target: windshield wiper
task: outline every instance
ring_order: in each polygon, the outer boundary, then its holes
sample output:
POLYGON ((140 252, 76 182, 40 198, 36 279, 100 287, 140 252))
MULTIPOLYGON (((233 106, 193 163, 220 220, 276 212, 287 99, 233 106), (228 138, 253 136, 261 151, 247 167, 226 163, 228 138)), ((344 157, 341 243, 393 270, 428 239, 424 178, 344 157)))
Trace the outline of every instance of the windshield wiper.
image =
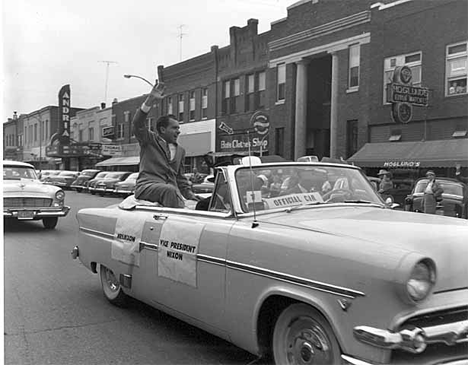
POLYGON ((370 201, 364 200, 357 199, 359 200, 344 200, 344 203, 348 203, 365 204, 378 204, 370 201))
POLYGON ((285 212, 289 213, 294 210, 307 206, 318 205, 323 204, 325 204, 319 201, 313 201, 315 202, 310 202, 303 204, 290 207, 286 208, 285 211, 285 212))

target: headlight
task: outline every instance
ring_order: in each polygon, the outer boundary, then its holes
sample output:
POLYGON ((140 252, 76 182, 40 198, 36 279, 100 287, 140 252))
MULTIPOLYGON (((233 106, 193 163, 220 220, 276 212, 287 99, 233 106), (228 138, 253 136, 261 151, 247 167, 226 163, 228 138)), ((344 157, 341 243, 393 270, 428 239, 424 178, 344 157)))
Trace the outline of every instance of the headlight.
POLYGON ((427 259, 423 259, 414 266, 410 276, 406 284, 406 288, 408 295, 411 300, 415 302, 419 302, 423 300, 428 296, 432 289, 436 281, 435 265, 432 261, 427 259))
POLYGON ((63 200, 65 196, 65 194, 63 190, 60 190, 56 192, 55 197, 58 200, 63 200))

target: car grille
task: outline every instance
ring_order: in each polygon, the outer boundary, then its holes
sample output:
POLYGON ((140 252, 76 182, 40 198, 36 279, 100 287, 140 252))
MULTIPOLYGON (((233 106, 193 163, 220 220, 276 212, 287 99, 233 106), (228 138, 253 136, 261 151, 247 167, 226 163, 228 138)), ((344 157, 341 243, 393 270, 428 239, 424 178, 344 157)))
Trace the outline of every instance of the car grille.
MULTIPOLYGON (((460 306, 462 307, 452 308, 447 310, 430 313, 414 317, 409 319, 400 326, 400 330, 404 328, 413 327, 428 327, 456 322, 468 319, 468 306, 460 306)), ((461 353, 465 355, 462 358, 468 357, 468 343, 462 343, 451 346, 439 343, 430 345, 427 348, 422 354, 410 354, 406 352, 398 350, 394 350, 392 353, 392 363, 410 363, 416 358, 431 357, 431 355, 435 355, 437 359, 453 356, 456 354, 461 353)))
POLYGON ((50 207, 52 203, 52 199, 46 198, 34 198, 27 197, 23 198, 4 198, 4 208, 20 208, 41 207, 50 207))

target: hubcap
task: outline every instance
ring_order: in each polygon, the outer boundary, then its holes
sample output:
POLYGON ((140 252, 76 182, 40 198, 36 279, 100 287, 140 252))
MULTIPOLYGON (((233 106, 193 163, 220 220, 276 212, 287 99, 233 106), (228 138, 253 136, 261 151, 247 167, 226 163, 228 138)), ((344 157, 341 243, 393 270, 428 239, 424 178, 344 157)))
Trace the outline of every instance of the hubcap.
POLYGON ((112 271, 106 268, 105 275, 106 281, 108 286, 110 290, 114 291, 118 291, 120 285, 112 271))
POLYGON ((287 353, 288 363, 297 365, 324 364, 329 364, 333 359, 331 345, 325 332, 321 325, 309 317, 299 317, 290 324, 286 339, 287 343, 287 353))

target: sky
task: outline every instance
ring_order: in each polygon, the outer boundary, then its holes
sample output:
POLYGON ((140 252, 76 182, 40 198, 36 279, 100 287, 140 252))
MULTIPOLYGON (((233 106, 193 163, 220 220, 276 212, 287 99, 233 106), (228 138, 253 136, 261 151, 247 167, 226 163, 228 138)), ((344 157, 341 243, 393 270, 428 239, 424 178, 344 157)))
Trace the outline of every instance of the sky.
POLYGON ((87 108, 99 106, 104 100, 109 106, 113 99, 125 100, 148 92, 150 87, 141 80, 124 78, 123 74, 136 74, 153 82, 157 76, 157 65, 168 66, 210 51, 212 45, 229 46, 229 27, 234 26, 245 27, 249 18, 259 19, 258 30, 262 33, 269 30, 272 22, 287 16, 287 7, 298 0, 127 0, 86 0, 74 1, 52 0, 3 0, 2 9, 2 101, 1 115, 4 123, 15 111, 19 114, 27 114, 49 105, 58 105, 58 92, 63 85, 70 84, 72 107, 87 108), (179 35, 183 33, 181 43, 179 35))

